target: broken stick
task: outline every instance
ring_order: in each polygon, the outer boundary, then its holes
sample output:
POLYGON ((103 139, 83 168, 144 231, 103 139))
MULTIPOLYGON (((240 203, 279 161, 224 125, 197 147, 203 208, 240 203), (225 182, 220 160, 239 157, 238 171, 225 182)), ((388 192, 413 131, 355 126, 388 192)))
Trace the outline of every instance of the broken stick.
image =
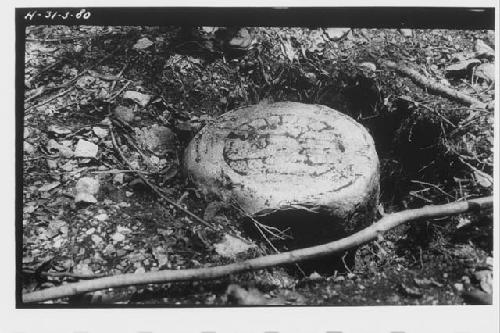
POLYGON ((466 94, 451 88, 445 86, 431 79, 426 77, 415 70, 403 65, 397 64, 395 62, 384 60, 381 64, 400 73, 405 76, 409 77, 415 84, 421 87, 427 89, 431 93, 442 96, 469 106, 473 106, 481 108, 486 108, 486 104, 477 99, 466 94))

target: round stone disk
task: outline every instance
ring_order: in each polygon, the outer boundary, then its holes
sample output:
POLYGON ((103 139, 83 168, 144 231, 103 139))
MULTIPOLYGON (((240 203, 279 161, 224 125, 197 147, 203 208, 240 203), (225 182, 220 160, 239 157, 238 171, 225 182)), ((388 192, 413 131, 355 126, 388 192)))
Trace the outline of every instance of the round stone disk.
POLYGON ((325 106, 286 102, 263 104, 237 109, 224 114, 203 128, 190 143, 185 154, 185 163, 189 177, 203 191, 237 203, 249 214, 266 214, 283 209, 326 209, 336 216, 345 217, 360 207, 377 205, 379 187, 379 163, 373 140, 365 128, 348 116, 325 106))

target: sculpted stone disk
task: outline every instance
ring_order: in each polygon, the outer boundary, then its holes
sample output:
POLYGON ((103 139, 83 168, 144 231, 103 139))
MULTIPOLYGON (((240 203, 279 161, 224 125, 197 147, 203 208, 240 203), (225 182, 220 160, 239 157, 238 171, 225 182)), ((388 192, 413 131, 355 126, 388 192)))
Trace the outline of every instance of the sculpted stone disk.
POLYGON ((188 146, 185 156, 185 162, 189 176, 204 191, 218 196, 226 200, 232 199, 250 214, 267 214, 277 210, 303 208, 326 211, 339 217, 345 217, 365 205, 373 206, 378 199, 379 185, 378 159, 372 138, 363 126, 344 114, 324 106, 283 102, 246 107, 228 112, 203 128, 188 146))

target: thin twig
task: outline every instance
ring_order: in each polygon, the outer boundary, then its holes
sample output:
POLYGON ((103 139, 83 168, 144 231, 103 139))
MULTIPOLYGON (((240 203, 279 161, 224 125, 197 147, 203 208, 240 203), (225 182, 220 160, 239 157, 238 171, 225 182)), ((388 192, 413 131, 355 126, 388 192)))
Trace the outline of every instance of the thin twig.
POLYGON ((358 232, 342 239, 325 244, 272 255, 265 256, 227 265, 183 270, 167 270, 144 273, 132 273, 67 284, 30 293, 24 294, 21 299, 25 303, 39 302, 109 288, 122 287, 132 285, 142 285, 156 283, 217 279, 229 275, 254 270, 259 270, 280 265, 289 264, 346 251, 377 239, 381 235, 397 226, 410 221, 434 219, 434 218, 472 212, 478 213, 482 211, 491 209, 493 205, 493 197, 485 197, 471 200, 440 205, 431 205, 418 209, 412 209, 386 215, 377 222, 358 232))
POLYGON ((423 185, 427 185, 432 187, 436 189, 445 195, 453 199, 456 199, 453 196, 443 190, 438 186, 434 184, 422 181, 415 180, 411 180, 412 183, 415 183, 423 185))
POLYGON ((139 170, 119 169, 112 169, 108 170, 100 170, 91 171, 89 172, 97 174, 101 174, 112 173, 110 174, 117 173, 136 173, 149 174, 153 174, 153 173, 146 171, 139 170))
POLYGON ((32 105, 24 110, 26 112, 36 107, 40 107, 47 104, 56 99, 66 94, 75 88, 76 87, 71 87, 57 94, 38 104, 32 105))
MULTIPOLYGON (((141 173, 137 173, 138 177, 154 191, 158 195, 162 198, 168 203, 203 225, 213 230, 216 230, 214 226, 205 221, 190 211, 178 204, 173 200, 168 197, 145 177, 141 173)), ((125 156, 119 147, 116 141, 113 131, 113 125, 109 123, 109 128, 112 141, 114 147, 119 154, 122 160, 131 170, 135 170, 125 156)))

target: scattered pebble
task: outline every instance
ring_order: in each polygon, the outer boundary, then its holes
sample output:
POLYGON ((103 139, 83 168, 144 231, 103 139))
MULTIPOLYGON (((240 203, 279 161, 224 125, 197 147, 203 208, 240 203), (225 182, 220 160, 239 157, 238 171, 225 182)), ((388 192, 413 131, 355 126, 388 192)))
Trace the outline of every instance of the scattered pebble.
POLYGON ((118 119, 126 123, 129 123, 133 121, 134 119, 134 111, 130 108, 129 108, 122 106, 117 106, 114 111, 114 116, 118 119))
POLYGON ((98 193, 99 187, 99 180, 89 177, 84 177, 79 179, 75 187, 76 194, 75 197, 75 202, 81 202, 94 203, 98 200, 93 196, 98 193))
POLYGON ((133 46, 134 49, 143 50, 148 48, 155 43, 152 42, 152 41, 147 38, 144 37, 144 38, 139 39, 133 46))
POLYGON ((484 80, 487 84, 490 84, 495 83, 495 65, 492 63, 483 63, 476 68, 474 72, 474 76, 477 78, 484 80))
POLYGON ((345 277, 340 275, 341 276, 338 276, 334 278, 334 282, 340 282, 345 280, 345 277))
POLYGON ((93 227, 89 229, 85 232, 87 235, 89 235, 93 234, 96 230, 97 229, 93 227))
POLYGON ((405 37, 413 37, 414 33, 412 29, 399 29, 399 32, 405 37))
POLYGON ((359 67, 365 68, 369 70, 374 72, 375 70, 376 72, 377 68, 375 64, 370 62, 364 62, 359 64, 359 67))
POLYGON ((246 243, 242 240, 226 234, 224 235, 224 239, 220 242, 214 245, 216 253, 224 257, 230 258, 234 258, 238 254, 245 252, 256 245, 246 243))
POLYGON ((351 28, 326 28, 328 29, 324 29, 325 34, 331 39, 334 40, 339 40, 346 36, 351 30, 351 28))
POLYGON ((124 99, 128 99, 132 100, 136 103, 143 107, 145 107, 149 102, 152 96, 147 94, 145 94, 135 91, 126 91, 123 96, 124 99))
POLYGON ((77 157, 95 158, 98 152, 98 146, 91 142, 81 139, 77 143, 74 154, 77 157))
POLYGON ((100 236, 96 234, 92 234, 91 236, 91 240, 97 245, 101 244, 103 241, 103 240, 100 236))
POLYGON ((101 214, 100 214, 96 216, 95 215, 95 219, 102 222, 102 221, 106 221, 109 217, 107 214, 103 213, 101 214))
POLYGON ((50 183, 42 186, 38 189, 40 192, 47 192, 57 187, 61 184, 59 181, 55 181, 55 182, 50 183))
POLYGON ((93 130, 94 134, 100 138, 105 138, 108 134, 108 130, 100 127, 93 127, 93 130))
POLYGON ((28 142, 25 141, 23 144, 23 151, 28 155, 30 155, 34 153, 35 151, 35 149, 33 145, 28 142))
POLYGON ((125 240, 125 235, 122 234, 117 232, 118 233, 114 233, 111 237, 113 240, 113 241, 117 242, 121 242, 125 240))

